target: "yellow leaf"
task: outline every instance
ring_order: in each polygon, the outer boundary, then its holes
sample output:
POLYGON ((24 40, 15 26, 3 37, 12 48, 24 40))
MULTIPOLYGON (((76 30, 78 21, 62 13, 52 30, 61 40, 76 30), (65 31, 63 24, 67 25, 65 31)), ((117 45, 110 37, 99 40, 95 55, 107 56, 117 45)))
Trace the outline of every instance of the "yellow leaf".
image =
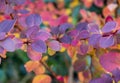
POLYGON ((43 56, 42 60, 43 62, 47 60, 48 58, 48 56, 43 56))
POLYGON ((73 8, 79 5, 80 4, 79 0, 74 0, 70 5, 71 8, 73 8))
POLYGON ((70 9, 66 9, 65 13, 67 14, 65 15, 70 15, 72 12, 73 11, 69 8, 70 9))
POLYGON ((61 47, 60 52, 63 52, 67 49, 65 47, 61 47))
POLYGON ((39 67, 40 63, 37 61, 29 61, 23 66, 25 67, 27 72, 30 72, 39 67))
POLYGON ((14 34, 16 38, 20 38, 20 34, 18 33, 14 33, 14 34))
POLYGON ((51 83, 52 80, 50 76, 43 74, 39 75, 38 75, 34 77, 32 83, 51 83))
POLYGON ((48 48, 48 53, 51 57, 52 56, 57 52, 55 51, 50 48, 48 48))

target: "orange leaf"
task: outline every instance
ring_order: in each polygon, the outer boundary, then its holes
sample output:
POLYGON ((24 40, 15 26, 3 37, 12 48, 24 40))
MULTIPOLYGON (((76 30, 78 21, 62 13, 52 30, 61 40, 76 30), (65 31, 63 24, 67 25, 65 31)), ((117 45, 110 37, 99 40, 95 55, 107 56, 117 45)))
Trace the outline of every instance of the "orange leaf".
POLYGON ((39 66, 39 67, 34 70, 35 74, 37 75, 45 73, 45 67, 42 65, 39 66))
POLYGON ((38 67, 39 67, 40 63, 37 61, 29 61, 24 65, 27 71, 27 72, 31 72, 32 71, 38 67))
POLYGON ((33 83, 51 83, 52 80, 50 76, 43 74, 35 76, 32 82, 33 83))

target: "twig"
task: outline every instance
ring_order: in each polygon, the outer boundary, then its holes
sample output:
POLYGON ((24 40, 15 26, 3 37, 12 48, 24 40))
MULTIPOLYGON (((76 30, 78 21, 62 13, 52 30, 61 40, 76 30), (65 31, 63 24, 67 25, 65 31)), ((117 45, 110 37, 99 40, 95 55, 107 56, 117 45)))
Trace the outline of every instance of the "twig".
POLYGON ((47 64, 40 60, 39 62, 47 69, 58 82, 59 83, 60 83, 57 78, 57 77, 56 73, 53 72, 47 65, 47 64))

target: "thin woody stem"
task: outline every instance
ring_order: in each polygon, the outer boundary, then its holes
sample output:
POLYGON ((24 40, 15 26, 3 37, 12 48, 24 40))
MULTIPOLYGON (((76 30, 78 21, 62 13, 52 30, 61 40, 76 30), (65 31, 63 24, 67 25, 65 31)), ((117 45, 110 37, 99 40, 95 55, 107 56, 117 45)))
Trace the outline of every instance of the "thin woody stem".
POLYGON ((41 60, 39 62, 47 69, 58 82, 59 83, 60 83, 56 77, 57 77, 56 73, 55 73, 48 67, 46 63, 41 60))

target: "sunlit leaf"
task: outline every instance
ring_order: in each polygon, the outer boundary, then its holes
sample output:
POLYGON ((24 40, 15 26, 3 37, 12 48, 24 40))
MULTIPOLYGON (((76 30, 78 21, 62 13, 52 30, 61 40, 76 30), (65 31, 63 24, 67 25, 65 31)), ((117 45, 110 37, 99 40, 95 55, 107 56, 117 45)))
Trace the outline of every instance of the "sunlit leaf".
POLYGON ((43 74, 39 75, 38 75, 34 77, 32 83, 51 83, 52 80, 50 76, 43 74))
POLYGON ((40 63, 37 61, 29 61, 25 63, 24 67, 25 67, 27 72, 30 72, 34 70, 39 67, 40 63))
POLYGON ((57 52, 55 51, 50 48, 48 48, 48 53, 51 57, 52 56, 57 52))

